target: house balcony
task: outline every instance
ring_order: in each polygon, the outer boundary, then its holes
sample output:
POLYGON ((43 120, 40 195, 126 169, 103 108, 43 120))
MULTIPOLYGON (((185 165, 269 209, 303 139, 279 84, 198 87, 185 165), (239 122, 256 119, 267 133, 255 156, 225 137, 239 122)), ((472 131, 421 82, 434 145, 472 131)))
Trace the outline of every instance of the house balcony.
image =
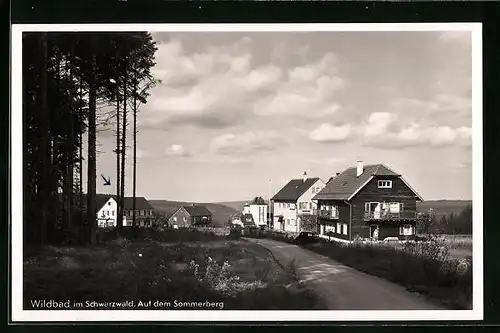
POLYGON ((417 212, 413 211, 391 212, 366 212, 365 210, 364 217, 364 221, 371 221, 375 220, 380 221, 411 221, 416 220, 417 216, 417 212))
POLYGON ((338 219, 339 217, 339 215, 338 210, 314 210, 317 212, 314 214, 321 218, 328 219, 338 219))

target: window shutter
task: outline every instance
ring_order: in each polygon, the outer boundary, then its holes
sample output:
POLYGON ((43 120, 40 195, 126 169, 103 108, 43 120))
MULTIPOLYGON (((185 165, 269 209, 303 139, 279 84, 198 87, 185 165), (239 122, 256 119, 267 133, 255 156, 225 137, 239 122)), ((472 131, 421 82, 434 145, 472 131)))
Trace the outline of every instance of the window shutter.
POLYGON ((402 203, 400 203, 400 211, 402 212, 404 209, 404 204, 402 203))
POLYGON ((369 210, 369 203, 365 203, 365 211, 368 212, 369 210))

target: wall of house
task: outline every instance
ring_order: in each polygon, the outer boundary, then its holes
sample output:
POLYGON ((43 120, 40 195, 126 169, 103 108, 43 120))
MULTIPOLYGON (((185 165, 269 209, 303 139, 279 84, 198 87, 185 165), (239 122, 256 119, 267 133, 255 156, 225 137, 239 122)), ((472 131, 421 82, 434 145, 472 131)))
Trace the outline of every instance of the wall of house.
POLYGON ((321 205, 336 205, 338 209, 338 219, 328 218, 318 216, 318 231, 320 234, 324 234, 328 231, 332 231, 334 234, 332 237, 338 238, 344 240, 350 240, 350 206, 343 201, 337 200, 318 200, 318 206, 321 207, 321 205))
POLYGON ((183 208, 181 208, 176 211, 168 220, 168 225, 173 227, 176 226, 179 228, 190 227, 191 225, 191 217, 187 211, 183 208))
POLYGON ((250 205, 244 207, 244 214, 251 214, 253 218, 256 225, 266 225, 267 223, 267 205, 250 205))
POLYGON ((101 227, 116 227, 117 225, 117 202, 112 198, 110 198, 99 210, 97 213, 97 218, 98 226, 101 227))
MULTIPOLYGON (((363 238, 370 238, 370 224, 377 224, 378 221, 364 221, 365 209, 365 203, 370 202, 399 202, 403 203, 403 211, 407 211, 416 212, 416 200, 415 195, 411 189, 398 177, 375 177, 359 192, 354 197, 351 201, 353 214, 352 221, 352 228, 351 230, 353 237, 357 234, 363 238), (378 188, 377 180, 392 180, 392 188, 378 188)), ((384 223, 387 233, 392 235, 385 237, 392 237, 393 230, 401 224, 397 221, 393 221, 394 227, 392 228, 384 223)), ((379 239, 383 240, 382 230, 380 230, 379 239)), ((399 235, 399 229, 395 232, 399 235)))
POLYGON ((194 226, 206 226, 210 225, 212 221, 212 217, 209 215, 205 215, 207 216, 192 216, 191 219, 191 225, 194 226))
POLYGON ((302 194, 302 195, 297 201, 297 214, 313 214, 313 210, 317 209, 317 204, 316 200, 312 200, 313 197, 323 189, 327 185, 320 179, 317 180, 312 187, 302 194), (307 203, 307 208, 301 208, 300 203, 307 203))
POLYGON ((280 207, 280 203, 281 204, 286 202, 273 202, 274 216, 274 230, 281 230, 281 223, 277 221, 279 220, 279 216, 283 216, 283 223, 285 224, 284 231, 294 232, 298 231, 296 203, 292 202, 287 202, 294 208, 280 207), (289 223, 286 222, 289 221, 289 223))

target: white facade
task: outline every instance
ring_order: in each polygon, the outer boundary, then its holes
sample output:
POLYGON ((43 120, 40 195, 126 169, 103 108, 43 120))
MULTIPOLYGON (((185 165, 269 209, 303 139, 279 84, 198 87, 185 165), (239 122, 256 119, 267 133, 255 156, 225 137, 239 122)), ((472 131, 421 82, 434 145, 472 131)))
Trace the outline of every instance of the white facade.
MULTIPOLYGON (((117 203, 114 198, 109 198, 103 206, 99 210, 97 213, 97 219, 98 227, 117 227, 117 221, 118 207, 117 203)), ((123 218, 123 225, 125 226, 129 225, 127 224, 126 215, 123 218)))
POLYGON ((248 205, 245 205, 243 209, 243 214, 251 214, 253 218, 254 222, 257 226, 266 225, 267 225, 267 212, 268 208, 267 205, 263 205, 252 204, 248 205))
POLYGON ((326 185, 321 179, 318 179, 309 189, 300 196, 298 200, 292 203, 290 202, 273 202, 273 226, 274 230, 278 230, 292 232, 299 232, 302 230, 300 218, 300 215, 309 215, 314 214, 317 207, 317 201, 312 199, 315 195, 321 191, 326 185), (282 222, 278 221, 282 218, 282 222))

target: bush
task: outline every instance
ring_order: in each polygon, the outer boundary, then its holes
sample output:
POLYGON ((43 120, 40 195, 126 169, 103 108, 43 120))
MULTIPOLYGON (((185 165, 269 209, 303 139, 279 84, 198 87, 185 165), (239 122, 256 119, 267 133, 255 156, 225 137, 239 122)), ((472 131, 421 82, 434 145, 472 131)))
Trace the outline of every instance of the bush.
MULTIPOLYGON (((158 229, 154 228, 130 227, 123 227, 119 236, 131 241, 141 241, 176 242, 188 242, 222 240, 226 237, 221 233, 217 233, 212 230, 199 230, 195 228, 181 228, 177 229, 171 228, 158 229)), ((97 233, 99 242, 102 243, 115 240, 118 238, 118 233, 117 228, 98 228, 97 233)))

